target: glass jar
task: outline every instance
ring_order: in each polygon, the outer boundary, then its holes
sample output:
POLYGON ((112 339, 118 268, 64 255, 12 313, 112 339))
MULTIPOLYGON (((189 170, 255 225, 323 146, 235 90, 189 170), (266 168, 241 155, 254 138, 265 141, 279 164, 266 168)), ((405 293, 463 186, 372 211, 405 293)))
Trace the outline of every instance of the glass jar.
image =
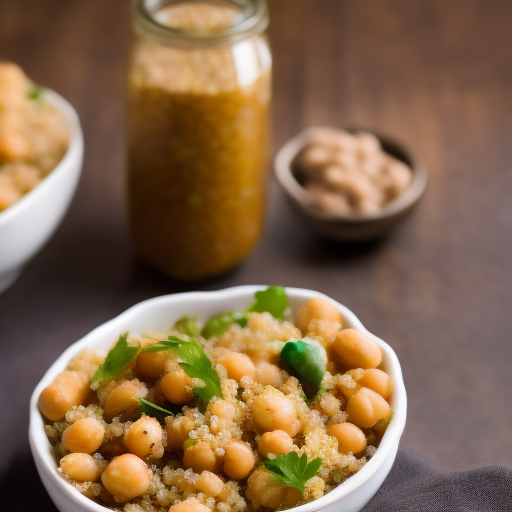
POLYGON ((133 12, 134 38, 128 73, 128 197, 131 234, 138 253, 151 264, 173 278, 189 280, 206 278, 221 274, 233 268, 247 256, 259 238, 263 228, 267 169, 268 113, 271 94, 271 55, 264 31, 268 24, 268 12, 265 0, 243 0, 179 1, 135 0, 133 12))

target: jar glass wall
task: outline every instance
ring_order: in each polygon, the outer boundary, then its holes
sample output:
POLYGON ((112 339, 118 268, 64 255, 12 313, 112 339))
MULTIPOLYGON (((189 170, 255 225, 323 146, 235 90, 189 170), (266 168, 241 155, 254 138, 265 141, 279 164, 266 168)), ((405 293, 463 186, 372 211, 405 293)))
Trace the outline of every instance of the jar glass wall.
POLYGON ((264 31, 269 21, 265 0, 216 1, 163 1, 137 0, 134 5, 134 39, 128 73, 128 191, 131 234, 138 253, 147 261, 170 276, 179 279, 198 279, 210 277, 230 270, 246 257, 260 237, 264 221, 268 134, 268 112, 271 93, 271 56, 264 31))

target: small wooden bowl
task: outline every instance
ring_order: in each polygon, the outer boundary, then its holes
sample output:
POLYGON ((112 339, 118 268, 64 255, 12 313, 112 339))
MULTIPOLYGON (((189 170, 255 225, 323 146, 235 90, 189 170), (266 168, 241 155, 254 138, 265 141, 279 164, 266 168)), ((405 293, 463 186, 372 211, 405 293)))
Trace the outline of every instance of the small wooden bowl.
POLYGON ((341 241, 362 241, 374 239, 384 236, 411 212, 425 191, 427 180, 427 171, 424 165, 410 150, 400 143, 386 136, 368 130, 358 129, 347 129, 349 133, 364 131, 371 133, 378 138, 384 151, 409 166, 412 171, 412 181, 408 188, 399 196, 375 214, 355 217, 342 216, 330 213, 322 209, 311 196, 298 182, 292 172, 292 163, 297 154, 310 143, 313 133, 320 127, 311 127, 301 132, 282 147, 275 158, 274 169, 278 181, 293 204, 307 222, 326 237, 341 241))

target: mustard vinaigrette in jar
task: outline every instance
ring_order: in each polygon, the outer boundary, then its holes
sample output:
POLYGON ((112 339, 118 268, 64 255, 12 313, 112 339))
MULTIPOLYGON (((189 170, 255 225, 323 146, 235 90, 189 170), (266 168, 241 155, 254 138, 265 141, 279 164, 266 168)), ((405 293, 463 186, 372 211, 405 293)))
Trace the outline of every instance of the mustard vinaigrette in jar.
POLYGON ((134 38, 128 74, 128 191, 131 234, 138 252, 145 260, 171 277, 186 280, 208 278, 230 270, 247 256, 259 238, 263 227, 267 170, 268 114, 271 91, 271 55, 264 32, 268 23, 268 12, 264 0, 194 2, 187 0, 183 2, 139 0, 134 3, 134 38))

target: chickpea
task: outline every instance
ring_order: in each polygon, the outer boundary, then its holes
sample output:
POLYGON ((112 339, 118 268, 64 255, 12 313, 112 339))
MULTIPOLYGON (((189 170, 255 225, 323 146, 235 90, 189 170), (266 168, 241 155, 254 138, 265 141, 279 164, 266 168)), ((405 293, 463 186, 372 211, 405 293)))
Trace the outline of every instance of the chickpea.
POLYGON ((199 473, 206 471, 215 472, 217 465, 217 461, 214 453, 209 444, 204 441, 202 441, 184 450, 183 462, 186 467, 192 468, 194 472, 199 473))
POLYGON ((144 415, 140 419, 133 423, 126 432, 124 438, 125 445, 128 450, 139 457, 144 458, 150 455, 158 458, 162 457, 164 451, 162 442, 163 434, 162 428, 157 419, 144 415))
POLYGON ((179 369, 164 375, 160 384, 160 390, 166 399, 172 403, 177 404, 183 404, 191 400, 194 397, 192 389, 193 384, 191 378, 187 376, 183 370, 179 369))
POLYGON ((132 454, 125 454, 113 459, 102 474, 101 479, 104 486, 118 501, 123 502, 138 496, 146 492, 150 485, 152 478, 151 473, 145 463, 138 457, 132 454))
POLYGON ((122 414, 131 413, 135 411, 140 405, 138 398, 144 398, 147 394, 147 389, 145 385, 136 379, 130 381, 126 381, 120 384, 111 391, 107 397, 104 408, 104 416, 107 421, 111 421, 113 418, 122 414))
POLYGON ((26 76, 22 69, 16 64, 9 62, 2 62, 0 65, 0 110, 11 109, 22 110, 27 105, 27 97, 26 93, 28 85, 28 81, 26 76))
POLYGON ((211 512, 209 508, 205 505, 201 504, 196 498, 188 498, 181 502, 170 507, 169 512, 211 512))
POLYGON ((224 366, 228 374, 228 378, 236 380, 239 383, 243 376, 247 376, 254 380, 256 374, 256 370, 253 361, 245 354, 234 352, 229 352, 222 355, 217 358, 217 363, 224 366))
POLYGON ((294 444, 292 439, 284 430, 276 430, 271 432, 267 432, 262 435, 258 441, 258 449, 261 455, 268 457, 269 453, 276 455, 283 455, 294 450, 294 444))
POLYGON ((260 361, 256 366, 256 370, 255 381, 264 386, 270 385, 277 389, 281 387, 284 383, 281 375, 281 371, 279 367, 273 364, 264 361, 260 361))
POLYGON ((322 319, 327 320, 333 323, 337 323, 342 324, 342 316, 338 309, 330 302, 322 298, 316 297, 311 299, 305 304, 300 307, 296 315, 296 324, 303 333, 307 333, 309 324, 313 320, 318 320, 322 319))
POLYGON ((102 444, 105 430, 102 424, 96 418, 82 418, 67 428, 65 430, 62 435, 62 442, 65 448, 71 452, 77 452, 90 454, 96 451, 102 444))
POLYGON ((159 352, 141 352, 138 357, 135 368, 137 374, 146 379, 158 379, 164 372, 166 363, 169 357, 168 351, 161 351, 159 352))
POLYGON ((365 369, 363 375, 363 377, 359 380, 359 384, 364 387, 368 388, 374 391, 386 399, 391 395, 393 389, 392 382, 389 376, 383 371, 379 369, 365 369))
POLYGON ((103 357, 96 352, 90 349, 84 349, 76 356, 71 360, 67 367, 68 370, 76 371, 81 372, 89 379, 91 378, 96 369, 103 361, 103 357))
POLYGON ((226 474, 231 478, 235 480, 240 480, 245 478, 249 475, 255 464, 254 456, 251 448, 241 442, 233 442, 227 446, 225 453, 223 469, 226 474))
POLYGON ((195 487, 209 497, 216 497, 223 491, 224 483, 220 477, 208 471, 203 471, 200 475, 198 480, 195 485, 195 487))
POLYGON ((346 329, 338 333, 332 345, 334 354, 340 363, 349 368, 362 368, 364 369, 375 368, 382 362, 382 352, 380 346, 368 336, 354 329, 346 329))
POLYGON ((217 416, 222 419, 231 420, 235 418, 236 414, 236 410, 235 406, 231 403, 225 400, 219 399, 214 402, 211 407, 211 414, 217 416))
POLYGON ((250 475, 247 481, 247 486, 246 497, 251 501, 255 508, 265 507, 269 508, 276 509, 282 505, 294 505, 300 501, 302 497, 302 493, 297 489, 289 486, 279 481, 269 472, 263 468, 259 468, 250 475))
POLYGON ((60 460, 60 466, 64 474, 70 478, 79 482, 94 481, 101 475, 102 466, 98 460, 94 459, 91 455, 83 453, 72 453, 67 455, 60 460))
POLYGON ((390 407, 383 397, 378 394, 373 390, 363 387, 355 395, 348 399, 346 411, 351 422, 362 428, 370 428, 382 419, 389 415, 390 411, 390 407))
POLYGON ((81 373, 68 370, 64 370, 56 376, 52 383, 43 390, 39 398, 39 407, 44 416, 53 421, 57 421, 61 420, 69 409, 74 406, 82 405, 86 398, 89 390, 88 382, 81 373))
POLYGON ((343 423, 331 425, 327 430, 327 434, 334 437, 338 440, 338 449, 339 453, 346 455, 350 453, 356 454, 364 450, 367 445, 367 441, 365 435, 362 430, 352 423, 345 422, 343 423))
POLYGON ((289 434, 292 438, 299 432, 301 425, 297 417, 297 412, 294 405, 282 394, 273 390, 269 390, 255 398, 251 406, 251 415, 253 420, 259 428, 265 431, 282 430, 289 434))
POLYGON ((186 416, 181 416, 176 418, 170 423, 167 426, 167 449, 173 451, 182 450, 184 441, 188 438, 188 433, 196 427, 195 422, 190 418, 186 416))

